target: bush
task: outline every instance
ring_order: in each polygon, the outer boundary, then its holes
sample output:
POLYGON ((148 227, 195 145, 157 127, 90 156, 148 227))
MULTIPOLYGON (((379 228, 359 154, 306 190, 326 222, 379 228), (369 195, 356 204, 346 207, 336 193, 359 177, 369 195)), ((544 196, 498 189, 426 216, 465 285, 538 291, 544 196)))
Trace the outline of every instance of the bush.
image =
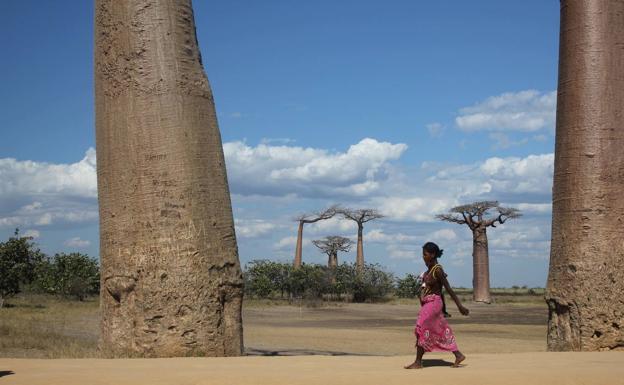
POLYGON ((36 267, 44 257, 40 250, 35 248, 32 237, 19 237, 19 229, 15 229, 14 237, 10 237, 8 241, 0 243, 0 308, 2 307, 5 299, 9 297, 13 296, 21 291, 23 286, 33 281, 35 277, 36 267))
POLYGON ((286 293, 291 298, 319 299, 326 295, 341 297, 346 295, 359 302, 369 301, 382 298, 392 291, 394 278, 392 274, 385 271, 378 265, 366 265, 361 273, 357 273, 356 265, 344 263, 333 269, 317 264, 302 264, 300 268, 294 269, 290 263, 282 263, 265 260, 254 260, 245 266, 244 274, 246 295, 259 298, 271 298, 279 292, 282 299, 286 293))
POLYGON ((367 302, 382 299, 393 291, 394 277, 392 273, 386 271, 379 265, 376 264, 372 265, 366 264, 360 273, 356 272, 353 280, 354 284, 353 289, 353 302, 367 302))
POLYGON ((419 296, 421 291, 421 287, 422 281, 416 276, 412 274, 407 274, 404 279, 397 279, 397 284, 396 295, 401 298, 414 298, 419 296))
POLYGON ((274 292, 279 291, 282 298, 284 297, 284 293, 290 292, 290 276, 292 268, 290 264, 286 264, 264 260, 254 260, 245 266, 244 274, 245 286, 245 291, 247 295, 263 298, 268 298, 272 296, 274 292))
POLYGON ((43 292, 68 297, 72 297, 82 301, 89 295, 95 295, 99 293, 100 283, 100 275, 98 262, 87 255, 78 253, 69 253, 71 254, 60 253, 51 258, 46 258, 41 262, 37 268, 37 277, 35 283, 35 288, 43 292))

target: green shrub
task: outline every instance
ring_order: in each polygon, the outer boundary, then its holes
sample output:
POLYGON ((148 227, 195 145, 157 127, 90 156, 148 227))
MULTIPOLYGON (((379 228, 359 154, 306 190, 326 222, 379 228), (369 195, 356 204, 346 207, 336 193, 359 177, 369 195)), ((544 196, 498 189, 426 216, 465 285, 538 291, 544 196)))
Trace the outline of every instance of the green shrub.
POLYGON ((55 254, 53 258, 46 258, 37 266, 37 277, 35 283, 35 288, 43 292, 68 297, 72 297, 82 301, 89 295, 94 295, 99 293, 100 283, 100 276, 99 267, 97 261, 85 254, 75 253, 59 253, 55 254))
POLYGON ((402 279, 397 279, 396 286, 396 295, 401 298, 414 298, 420 296, 421 286, 421 282, 418 277, 412 274, 408 274, 402 279))
POLYGON ((19 237, 19 229, 15 229, 14 237, 10 237, 8 241, 0 243, 0 308, 2 307, 6 298, 13 296, 21 291, 24 285, 27 285, 35 279, 35 275, 36 267, 44 257, 40 250, 35 248, 32 237, 19 237))

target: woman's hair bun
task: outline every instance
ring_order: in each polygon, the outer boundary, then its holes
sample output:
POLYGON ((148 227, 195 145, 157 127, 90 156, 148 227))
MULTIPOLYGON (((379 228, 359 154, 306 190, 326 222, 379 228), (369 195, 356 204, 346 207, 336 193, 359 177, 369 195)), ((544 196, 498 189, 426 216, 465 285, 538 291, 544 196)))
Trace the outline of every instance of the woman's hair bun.
POLYGON ((429 253, 433 254, 436 258, 440 258, 443 254, 443 250, 438 247, 438 245, 432 242, 428 242, 423 245, 423 249, 429 253))

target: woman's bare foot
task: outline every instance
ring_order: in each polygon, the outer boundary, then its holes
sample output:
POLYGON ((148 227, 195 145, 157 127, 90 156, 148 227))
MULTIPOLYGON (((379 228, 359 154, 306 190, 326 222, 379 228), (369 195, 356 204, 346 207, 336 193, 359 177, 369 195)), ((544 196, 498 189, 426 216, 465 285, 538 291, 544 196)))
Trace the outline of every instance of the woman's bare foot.
POLYGON ((421 362, 415 361, 411 364, 403 367, 406 369, 422 369, 423 367, 421 362))
POLYGON ((467 358, 461 353, 459 352, 455 354, 455 358, 456 357, 454 364, 451 366, 454 368, 460 367, 461 362, 462 362, 467 358))

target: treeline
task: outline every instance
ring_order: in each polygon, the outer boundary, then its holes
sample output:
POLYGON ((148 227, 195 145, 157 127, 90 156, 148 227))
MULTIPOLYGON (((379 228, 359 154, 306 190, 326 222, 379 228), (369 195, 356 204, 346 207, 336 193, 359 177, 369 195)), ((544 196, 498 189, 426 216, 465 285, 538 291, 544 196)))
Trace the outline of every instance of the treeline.
POLYGON ((6 299, 24 291, 34 293, 51 294, 83 300, 90 295, 98 295, 100 286, 100 274, 97 260, 81 253, 58 253, 53 256, 48 256, 40 251, 32 241, 32 237, 21 237, 16 229, 14 236, 9 238, 7 242, 0 242, 0 308, 6 299))
POLYGON ((296 269, 289 263, 284 263, 267 260, 254 260, 246 265, 244 270, 245 290, 246 298, 272 298, 291 299, 295 298, 340 300, 344 301, 363 302, 377 301, 393 295, 400 297, 412 298, 418 295, 420 287, 420 283, 414 275, 408 274, 404 279, 397 279, 393 274, 377 264, 365 264, 359 272, 355 264, 344 263, 332 268, 318 264, 303 264, 296 269))
MULTIPOLYGON (((245 287, 245 294, 248 298, 321 299, 360 302, 377 301, 390 296, 413 298, 419 294, 420 283, 416 277, 410 274, 400 280, 377 264, 365 264, 360 270, 354 263, 344 263, 332 268, 318 264, 303 264, 297 269, 290 263, 283 263, 266 260, 256 260, 247 264, 244 269, 245 287)), ((49 257, 37 248, 31 237, 22 237, 17 229, 15 234, 5 242, 0 242, 0 308, 5 300, 23 291, 30 293, 54 295, 82 300, 89 296, 98 294, 100 289, 100 273, 98 261, 88 255, 79 253, 58 253, 49 257)))

